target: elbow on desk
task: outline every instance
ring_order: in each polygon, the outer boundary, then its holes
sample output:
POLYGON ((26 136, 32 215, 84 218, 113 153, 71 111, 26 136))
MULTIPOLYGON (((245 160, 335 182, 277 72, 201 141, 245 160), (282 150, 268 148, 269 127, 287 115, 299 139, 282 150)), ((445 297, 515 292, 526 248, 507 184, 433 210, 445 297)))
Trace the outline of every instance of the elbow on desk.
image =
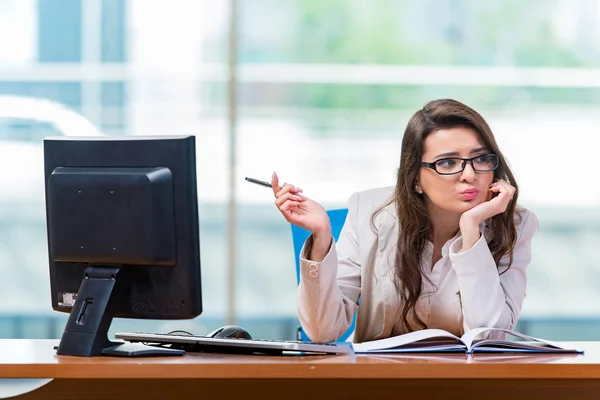
POLYGON ((325 332, 320 330, 314 326, 309 326, 302 324, 303 329, 307 336, 312 342, 317 343, 326 343, 335 342, 338 338, 338 336, 331 332, 325 332))
POLYGON ((339 322, 335 324, 325 323, 322 321, 305 318, 304 319, 300 313, 300 322, 305 334, 312 342, 319 343, 328 343, 337 341, 345 331, 344 327, 339 322))

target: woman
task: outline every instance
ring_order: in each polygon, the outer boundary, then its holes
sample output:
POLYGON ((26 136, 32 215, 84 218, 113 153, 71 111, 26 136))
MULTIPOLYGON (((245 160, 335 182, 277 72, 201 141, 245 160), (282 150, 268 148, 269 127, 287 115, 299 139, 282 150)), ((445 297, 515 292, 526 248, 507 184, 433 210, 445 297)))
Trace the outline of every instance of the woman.
POLYGON ((383 338, 426 328, 440 328, 459 335, 475 327, 496 327, 513 329, 517 322, 526 292, 526 270, 531 258, 531 239, 538 226, 534 213, 516 208, 517 185, 487 123, 476 111, 455 100, 444 99, 430 102, 412 116, 404 133, 396 187, 375 189, 353 194, 349 201, 347 218, 337 244, 332 240, 330 223, 324 207, 300 193, 300 189, 288 184, 280 187, 275 172, 272 178, 276 205, 287 221, 312 232, 301 253, 301 280, 298 290, 298 310, 301 323, 308 337, 317 342, 335 341, 349 328, 354 314, 358 311, 354 341, 359 342, 383 338))

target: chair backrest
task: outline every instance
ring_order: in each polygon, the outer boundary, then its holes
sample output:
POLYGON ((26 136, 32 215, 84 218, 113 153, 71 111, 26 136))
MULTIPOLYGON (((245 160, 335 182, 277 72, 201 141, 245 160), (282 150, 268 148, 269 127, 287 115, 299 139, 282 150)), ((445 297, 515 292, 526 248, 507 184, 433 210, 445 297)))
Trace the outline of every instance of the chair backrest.
MULTIPOLYGON (((311 235, 308 231, 295 225, 291 225, 293 243, 295 259, 297 283, 300 283, 300 252, 306 240, 311 235)), ((345 222, 348 211, 345 207, 344 209, 340 209, 328 210, 327 213, 331 221, 332 233, 333 237, 337 242, 342 228, 345 222)), ((354 332, 356 315, 355 314, 352 324, 348 330, 338 341, 344 341, 354 332)), ((310 340, 301 329, 300 334, 301 340, 308 341, 310 340)))

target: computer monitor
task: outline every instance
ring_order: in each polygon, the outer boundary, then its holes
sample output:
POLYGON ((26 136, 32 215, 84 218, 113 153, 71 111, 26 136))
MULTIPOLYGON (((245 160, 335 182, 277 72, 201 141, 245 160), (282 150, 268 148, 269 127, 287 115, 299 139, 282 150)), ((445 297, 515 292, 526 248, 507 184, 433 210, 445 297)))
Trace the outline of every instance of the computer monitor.
POLYGON ((147 319, 188 319, 201 315, 202 309, 195 147, 195 137, 67 137, 45 138, 44 145, 46 210, 52 307, 57 311, 71 313, 57 350, 57 354, 81 356, 182 354, 182 351, 134 344, 113 342, 108 339, 107 333, 113 317, 147 319))

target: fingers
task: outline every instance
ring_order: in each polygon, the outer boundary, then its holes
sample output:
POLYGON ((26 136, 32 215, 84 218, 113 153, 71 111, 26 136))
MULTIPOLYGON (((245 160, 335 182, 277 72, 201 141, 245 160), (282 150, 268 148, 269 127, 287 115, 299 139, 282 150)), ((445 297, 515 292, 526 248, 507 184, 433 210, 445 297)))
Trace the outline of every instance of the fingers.
POLYGON ((303 200, 303 198, 302 197, 292 193, 288 191, 282 195, 276 198, 275 203, 275 204, 279 209, 285 203, 289 201, 295 202, 299 202, 303 200))
POLYGON ((489 189, 490 195, 493 193, 499 193, 496 197, 491 199, 490 201, 496 204, 497 213, 505 212, 508 207, 508 205, 513 198, 516 191, 516 188, 515 188, 504 180, 499 180, 491 184, 489 189))
POLYGON ((302 192, 302 189, 293 185, 285 183, 284 182, 282 189, 281 189, 282 191, 289 190, 289 192, 296 194, 298 194, 302 192))
MULTIPOLYGON (((300 211, 301 205, 306 198, 303 196, 293 193, 287 188, 285 192, 281 196, 278 192, 278 196, 275 201, 276 206, 284 217, 289 223, 294 223, 294 221, 300 211)), ((284 192, 284 190, 280 191, 284 192)))
POLYGON ((275 204, 286 220, 291 223, 297 223, 298 214, 302 212, 302 204, 307 198, 302 194, 302 189, 290 184, 284 183, 280 187, 278 175, 273 171, 271 182, 272 189, 276 199, 275 204))
POLYGON ((506 182, 507 181, 502 180, 500 181, 499 182, 499 187, 502 189, 500 190, 506 192, 510 199, 512 200, 516 191, 516 188, 506 182))
POLYGON ((286 200, 279 208, 280 212, 289 223, 295 223, 298 221, 295 221, 300 213, 301 203, 297 201, 291 200, 286 200))
POLYGON ((498 193, 505 193, 509 195, 510 199, 514 198, 513 197, 516 192, 516 188, 504 180, 500 179, 490 185, 490 191, 498 193))
POLYGON ((300 206, 300 203, 295 201, 287 201, 281 205, 280 210, 286 219, 290 222, 291 213, 294 211, 297 211, 300 206))
POLYGON ((277 194, 281 188, 279 186, 279 179, 275 171, 272 174, 271 184, 274 196, 277 197, 277 194))
POLYGON ((294 194, 298 194, 302 192, 302 189, 290 184, 284 183, 282 187, 279 184, 279 180, 275 171, 272 176, 271 184, 273 192, 275 197, 278 198, 289 192, 294 194))

